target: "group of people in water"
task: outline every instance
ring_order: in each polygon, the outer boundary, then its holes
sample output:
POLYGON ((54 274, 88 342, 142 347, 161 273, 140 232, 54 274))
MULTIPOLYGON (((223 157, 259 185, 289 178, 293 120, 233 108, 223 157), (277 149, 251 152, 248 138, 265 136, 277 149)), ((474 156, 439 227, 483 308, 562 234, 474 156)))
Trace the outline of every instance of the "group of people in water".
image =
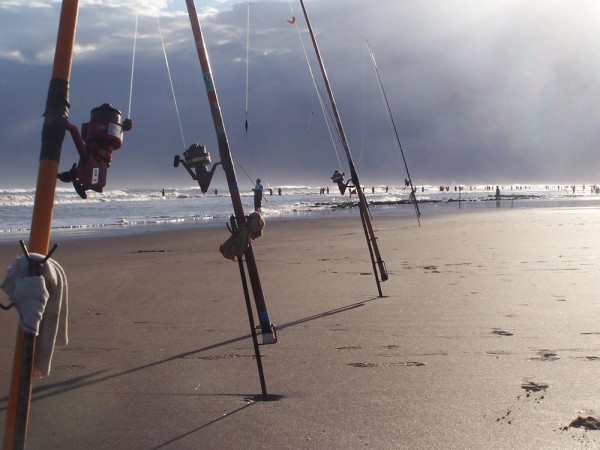
MULTIPOLYGON (((329 187, 321 187, 319 190, 319 194, 321 195, 330 194, 329 187)), ((371 192, 374 193, 376 188, 373 185, 371 188, 371 192)), ((389 188, 387 185, 385 188, 385 193, 388 193, 389 189, 389 188)), ((353 189, 352 188, 351 193, 355 193, 355 190, 353 189)))
MULTIPOLYGON (((254 194, 254 207, 256 211, 260 210, 262 206, 262 201, 264 194, 264 187, 261 179, 257 179, 254 188, 252 189, 254 194)), ((319 187, 319 194, 323 195, 331 193, 329 187, 319 187)), ((269 195, 273 195, 273 188, 269 187, 269 195)), ((278 195, 282 195, 282 189, 278 187, 278 195)), ((385 186, 385 192, 388 193, 389 191, 389 186, 385 186)), ((373 185, 370 192, 375 193, 375 188, 373 185)), ((350 195, 357 192, 351 189, 350 195)), ((215 195, 217 195, 217 191, 215 188, 215 195)))
MULTIPOLYGON (((257 212, 262 208, 262 201, 264 194, 264 188, 260 179, 256 179, 256 183, 253 189, 254 197, 254 207, 257 212)), ((495 191, 496 198, 500 198, 500 192, 505 189, 503 185, 501 189, 499 186, 486 186, 485 189, 491 191, 495 191)), ((531 186, 526 186, 520 185, 518 186, 510 186, 510 190, 524 190, 531 189, 531 186)), ((576 185, 568 186, 560 186, 559 184, 558 189, 571 190, 574 195, 576 191, 576 185)), ((600 186, 592 185, 589 190, 593 194, 600 194, 600 186)), ((322 187, 318 190, 320 195, 330 194, 329 187, 322 187)), ((460 192, 467 189, 464 185, 455 185, 453 191, 460 192)), ((445 186, 441 185, 438 190, 441 192, 446 191, 450 191, 450 186, 445 186)), ((410 183, 408 179, 405 180, 405 188, 410 187, 410 183)), ((268 187, 269 195, 273 196, 273 188, 268 187)), ((412 199, 417 189, 415 185, 411 194, 412 199)), ((469 190, 479 189, 477 186, 469 186, 469 190)), ((282 195, 282 188, 277 188, 278 195, 282 195)), ((350 196, 356 193, 355 189, 350 189, 350 196)), ((373 185, 370 190, 374 194, 376 189, 373 185)), ((385 186, 385 193, 389 192, 389 186, 385 186)), ((214 188, 214 194, 218 196, 218 190, 214 188)), ((162 196, 165 197, 165 190, 162 188, 162 196)), ((425 187, 421 186, 421 192, 425 192, 425 187)), ((584 183, 582 190, 587 189, 584 183)), ((546 190, 550 190, 550 186, 546 186, 546 190)))

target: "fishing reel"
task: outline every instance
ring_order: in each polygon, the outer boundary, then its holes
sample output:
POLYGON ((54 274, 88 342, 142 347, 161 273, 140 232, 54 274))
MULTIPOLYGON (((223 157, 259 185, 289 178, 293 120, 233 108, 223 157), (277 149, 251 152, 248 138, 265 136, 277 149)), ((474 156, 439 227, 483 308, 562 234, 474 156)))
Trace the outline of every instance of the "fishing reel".
POLYGON ((217 167, 221 164, 221 162, 215 163, 209 171, 208 167, 211 163, 210 155, 205 146, 204 147, 196 143, 183 152, 183 160, 179 155, 175 155, 174 162, 174 167, 177 168, 181 163, 192 178, 197 181, 201 189, 202 193, 206 193, 210 185, 213 176, 217 167))
POLYGON ((340 191, 341 195, 344 195, 345 191, 348 186, 352 181, 351 179, 346 182, 344 178, 345 174, 344 172, 340 172, 337 170, 335 170, 331 178, 333 182, 337 184, 340 191))
POLYGON ((81 135, 76 127, 67 121, 67 129, 71 135, 80 156, 79 162, 73 165, 70 170, 58 174, 58 178, 64 182, 72 182, 76 191, 82 199, 87 198, 86 190, 93 190, 101 193, 106 183, 107 171, 112 159, 112 152, 120 148, 123 142, 123 132, 131 130, 132 126, 132 119, 127 119, 121 124, 121 112, 106 102, 100 106, 91 110, 91 117, 89 122, 81 125, 81 135))

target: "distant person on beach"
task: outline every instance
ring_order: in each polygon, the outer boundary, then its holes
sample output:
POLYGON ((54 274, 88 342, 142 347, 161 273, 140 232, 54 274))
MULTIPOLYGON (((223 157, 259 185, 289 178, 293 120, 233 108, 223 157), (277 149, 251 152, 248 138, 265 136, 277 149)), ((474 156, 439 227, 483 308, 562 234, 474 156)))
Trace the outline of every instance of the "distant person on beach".
POLYGON ((496 186, 496 191, 495 195, 497 200, 501 199, 500 198, 500 191, 499 186, 496 186))
POLYGON ((411 193, 409 195, 409 203, 414 203, 416 201, 415 190, 413 189, 411 189, 411 193))
POLYGON ((254 207, 256 211, 257 211, 261 209, 263 192, 263 186, 261 183, 261 179, 257 179, 256 182, 254 189, 253 188, 254 194, 254 207))
POLYGON ((164 198, 165 194, 165 189, 162 189, 162 195, 164 198))
POLYGON ((280 188, 278 188, 278 195, 282 195, 282 189, 280 188))
POLYGON ((270 195, 272 196, 273 194, 273 189, 271 188, 269 188, 270 195))
POLYGON ((215 193, 213 194, 218 195, 218 191, 215 187, 214 192, 215 193))

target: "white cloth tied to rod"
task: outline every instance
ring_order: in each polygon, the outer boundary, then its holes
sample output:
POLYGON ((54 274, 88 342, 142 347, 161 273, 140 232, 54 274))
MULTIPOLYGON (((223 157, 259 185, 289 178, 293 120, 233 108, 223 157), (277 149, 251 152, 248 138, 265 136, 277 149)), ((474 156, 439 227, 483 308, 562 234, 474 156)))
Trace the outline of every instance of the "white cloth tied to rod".
MULTIPOLYGON (((7 269, 6 275, 0 287, 7 295, 18 311, 20 327, 27 333, 33 334, 37 337, 33 369, 34 376, 41 377, 50 374, 51 362, 55 344, 66 346, 68 342, 68 298, 67 281, 65 273, 61 266, 51 258, 46 260, 41 266, 40 276, 36 274, 28 258, 24 255, 16 260, 14 264, 7 269)), ((29 256, 34 263, 40 263, 46 256, 30 252, 29 256)))
POLYGON ((252 212, 248 217, 246 222, 234 231, 227 241, 220 246, 220 251, 225 258, 233 260, 237 257, 241 258, 250 245, 250 241, 262 236, 262 233, 265 226, 265 222, 261 215, 257 212, 252 212))

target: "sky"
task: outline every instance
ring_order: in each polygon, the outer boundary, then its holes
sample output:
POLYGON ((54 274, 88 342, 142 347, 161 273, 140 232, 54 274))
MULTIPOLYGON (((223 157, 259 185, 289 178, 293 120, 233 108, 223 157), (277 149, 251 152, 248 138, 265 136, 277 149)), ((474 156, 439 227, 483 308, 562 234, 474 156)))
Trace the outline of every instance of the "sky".
MULTIPOLYGON (((406 173, 366 41, 371 47, 414 185, 534 183, 561 184, 600 183, 600 127, 596 126, 600 113, 600 3, 596 0, 304 0, 362 185, 402 184, 406 173)), ((133 119, 133 129, 125 134, 122 148, 114 152, 106 188, 138 187, 163 188, 196 185, 182 167, 173 168, 173 158, 195 142, 207 146, 214 162, 219 160, 216 137, 184 0, 81 0, 70 81, 70 122, 78 126, 89 120, 90 109, 107 102, 133 119)), ((338 142, 332 143, 305 55, 303 44, 320 91, 325 92, 299 1, 267 0, 196 0, 196 4, 240 187, 251 188, 251 180, 259 177, 269 186, 293 185, 328 186, 334 169, 348 172, 347 156, 338 142), (298 19, 294 25, 287 22, 293 15, 298 19), (244 130, 246 111, 249 127, 244 130)), ((53 0, 0 0, 0 188, 34 187, 37 175, 43 114, 52 68, 61 2, 53 0)), ((63 145, 60 168, 66 171, 79 157, 68 134, 63 145)), ((215 187, 225 186, 225 176, 219 169, 213 181, 215 187)))

